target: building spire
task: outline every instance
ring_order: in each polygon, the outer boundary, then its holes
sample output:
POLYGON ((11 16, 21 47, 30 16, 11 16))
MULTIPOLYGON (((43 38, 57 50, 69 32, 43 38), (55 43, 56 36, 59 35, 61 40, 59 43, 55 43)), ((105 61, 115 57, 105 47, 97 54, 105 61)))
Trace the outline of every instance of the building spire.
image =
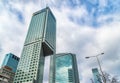
POLYGON ((46 0, 40 0, 40 6, 41 8, 45 8, 46 6, 46 0))
POLYGON ((45 0, 45 3, 46 7, 49 7, 47 0, 45 0))

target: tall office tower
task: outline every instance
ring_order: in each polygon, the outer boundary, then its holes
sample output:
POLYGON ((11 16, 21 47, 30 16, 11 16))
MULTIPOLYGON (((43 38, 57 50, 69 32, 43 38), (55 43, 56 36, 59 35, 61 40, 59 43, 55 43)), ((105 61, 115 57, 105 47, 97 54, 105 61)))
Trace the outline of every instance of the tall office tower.
POLYGON ((94 83, 102 83, 101 78, 99 72, 97 68, 93 68, 92 71, 94 78, 94 83))
POLYGON ((74 54, 68 53, 62 53, 60 54, 56 54, 55 57, 56 55, 55 64, 55 75, 54 80, 55 78, 55 83, 79 83, 79 78, 77 65, 76 56, 74 54))
POLYGON ((15 55, 11 53, 10 53, 6 54, 6 55, 2 64, 2 67, 7 66, 11 68, 13 72, 16 72, 19 60, 19 59, 20 58, 15 55))
POLYGON ((46 8, 34 13, 33 14, 29 28, 26 39, 24 45, 23 50, 21 56, 20 62, 19 62, 16 74, 15 73, 14 83, 43 83, 43 76, 44 64, 45 56, 47 56, 55 53, 56 49, 56 20, 51 11, 47 6, 46 8))

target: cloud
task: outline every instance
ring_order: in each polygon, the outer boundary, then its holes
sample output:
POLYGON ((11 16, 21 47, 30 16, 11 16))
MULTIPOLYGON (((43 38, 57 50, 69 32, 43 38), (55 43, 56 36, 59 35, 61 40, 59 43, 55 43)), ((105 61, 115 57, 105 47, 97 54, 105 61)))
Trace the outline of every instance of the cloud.
MULTIPOLYGON (((98 66, 97 62, 95 58, 92 58, 87 60, 83 57, 96 55, 102 52, 105 52, 105 54, 99 57, 103 70, 112 74, 113 75, 118 75, 120 72, 119 73, 120 47, 119 43, 120 39, 120 32, 119 34, 120 28, 120 16, 119 18, 120 13, 119 0, 113 1, 115 0, 93 0, 93 3, 89 0, 77 0, 73 1, 69 0, 62 0, 64 1, 58 0, 47 0, 47 2, 34 0, 23 0, 19 1, 13 0, 4 0, 0 2, 0 11, 1 9, 0 18, 0 49, 1 47, 0 63, 1 63, 5 54, 11 52, 17 55, 18 56, 20 56, 29 25, 31 19, 32 13, 43 8, 44 5, 44 8, 47 3, 50 7, 57 20, 57 53, 64 52, 71 52, 77 55, 77 59, 79 72, 81 83, 89 83, 91 78, 93 77, 91 69, 98 66)), ((48 83, 47 82, 48 77, 44 76, 45 77, 44 82, 48 83)), ((45 75, 47 75, 48 72, 45 72, 45 75)), ((45 67, 45 70, 49 68, 45 67)))
MULTIPOLYGON (((71 6, 70 7, 68 6, 67 8, 70 8, 70 11, 71 9, 75 10, 77 6, 80 10, 81 7, 85 8, 84 9, 82 17, 81 15, 77 16, 72 16, 74 15, 69 16, 73 19, 77 19, 72 21, 74 21, 74 22, 79 24, 82 25, 86 25, 94 27, 98 27, 104 25, 102 24, 107 24, 108 22, 112 22, 118 20, 118 19, 120 20, 119 18, 117 18, 117 19, 113 17, 116 16, 118 17, 119 15, 120 14, 119 9, 119 1, 117 1, 117 3, 111 0, 112 1, 104 0, 105 1, 101 0, 102 1, 98 0, 91 0, 93 1, 89 0, 80 0, 80 3, 78 4, 76 3, 75 7, 71 6), (105 17, 104 19, 100 20, 100 18, 102 18, 105 17), (84 12, 85 10, 87 12, 84 12), (81 6, 78 6, 79 5, 81 6)), ((82 12, 77 11, 78 14, 82 12)), ((71 11, 71 14, 75 12, 73 12, 71 11)), ((62 5, 63 6, 65 7, 66 6, 62 5)))

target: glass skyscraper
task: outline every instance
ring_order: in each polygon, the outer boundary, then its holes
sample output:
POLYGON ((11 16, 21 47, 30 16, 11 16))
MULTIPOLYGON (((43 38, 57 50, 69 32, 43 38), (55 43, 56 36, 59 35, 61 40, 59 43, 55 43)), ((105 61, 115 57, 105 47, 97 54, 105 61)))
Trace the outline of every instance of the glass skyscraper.
POLYGON ((77 64, 76 58, 75 54, 69 53, 59 53, 61 54, 56 54, 55 57, 56 57, 55 60, 55 77, 52 79, 55 79, 55 83, 79 83, 79 78, 77 64))
MULTIPOLYGON (((46 8, 34 13, 33 14, 29 28, 22 52, 20 62, 19 62, 16 74, 15 73, 14 83, 43 83, 43 76, 44 64, 45 56, 51 55, 55 53, 56 51, 56 20, 54 16, 49 8, 50 7, 46 7, 46 8)), ((51 61, 51 66, 50 66, 52 69, 52 64, 53 62, 51 61)), ((52 60, 53 56, 51 56, 51 58, 52 60)))
POLYGON ((20 58, 15 55, 11 53, 9 53, 7 54, 6 55, 2 64, 2 67, 7 66, 11 68, 13 70, 11 71, 15 73, 18 65, 19 59, 20 58))
POLYGON ((92 71, 94 78, 94 83, 102 83, 102 82, 99 72, 97 68, 93 68, 92 71))

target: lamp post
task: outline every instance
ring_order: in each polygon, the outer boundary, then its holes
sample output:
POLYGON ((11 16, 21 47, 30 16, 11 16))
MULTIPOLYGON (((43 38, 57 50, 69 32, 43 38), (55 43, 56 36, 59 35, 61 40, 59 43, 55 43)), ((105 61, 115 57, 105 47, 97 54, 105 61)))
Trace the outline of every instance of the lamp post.
POLYGON ((106 80, 103 72, 102 69, 98 56, 103 55, 105 53, 100 53, 102 54, 99 54, 95 56, 89 56, 84 58, 88 59, 94 57, 96 58, 100 69, 102 75, 102 79, 104 83, 106 83, 106 80))

